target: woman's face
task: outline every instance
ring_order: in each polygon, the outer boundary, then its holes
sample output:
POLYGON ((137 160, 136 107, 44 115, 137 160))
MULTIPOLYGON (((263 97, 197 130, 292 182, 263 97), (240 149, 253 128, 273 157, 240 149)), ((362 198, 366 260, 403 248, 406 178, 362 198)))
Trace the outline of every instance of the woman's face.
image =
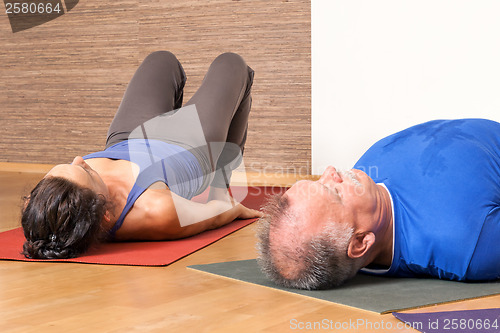
POLYGON ((98 173, 94 170, 85 162, 81 156, 77 156, 71 164, 60 164, 55 166, 47 173, 45 177, 49 176, 60 177, 70 180, 84 187, 92 189, 94 191, 107 197, 109 196, 108 188, 98 173))

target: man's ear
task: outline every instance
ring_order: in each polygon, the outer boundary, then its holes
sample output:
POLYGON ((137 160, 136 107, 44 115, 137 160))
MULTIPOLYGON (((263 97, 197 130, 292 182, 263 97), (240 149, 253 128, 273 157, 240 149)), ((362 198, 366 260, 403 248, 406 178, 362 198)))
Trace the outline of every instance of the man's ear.
POLYGON ((353 259, 359 258, 365 255, 370 248, 372 247, 375 242, 375 236, 373 232, 366 232, 364 233, 355 234, 351 240, 348 246, 348 256, 353 259))

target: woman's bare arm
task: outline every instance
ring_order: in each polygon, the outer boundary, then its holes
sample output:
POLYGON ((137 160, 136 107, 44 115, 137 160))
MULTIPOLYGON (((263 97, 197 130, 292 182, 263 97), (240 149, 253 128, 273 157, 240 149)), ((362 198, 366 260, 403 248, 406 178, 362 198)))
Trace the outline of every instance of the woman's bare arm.
POLYGON ((168 191, 149 190, 147 195, 136 202, 137 207, 133 208, 122 227, 118 231, 116 235, 118 240, 170 240, 183 238, 198 234, 204 231, 218 228, 231 222, 236 219, 245 219, 261 217, 262 213, 256 210, 250 209, 238 203, 234 203, 229 200, 212 200, 204 204, 191 201, 178 196, 168 191))

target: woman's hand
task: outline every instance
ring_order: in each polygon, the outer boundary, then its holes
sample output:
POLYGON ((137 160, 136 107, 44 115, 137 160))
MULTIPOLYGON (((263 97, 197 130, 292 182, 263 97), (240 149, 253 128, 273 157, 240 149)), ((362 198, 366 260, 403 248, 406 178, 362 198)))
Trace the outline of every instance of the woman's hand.
POLYGON ((237 207, 239 211, 239 214, 237 218, 244 219, 259 218, 263 216, 263 213, 257 210, 251 209, 242 205, 243 204, 238 204, 237 207))
POLYGON ((245 219, 257 218, 262 217, 263 214, 260 211, 248 208, 237 202, 231 197, 227 189, 223 188, 211 187, 209 195, 208 201, 216 200, 225 202, 232 205, 236 211, 236 218, 245 219))

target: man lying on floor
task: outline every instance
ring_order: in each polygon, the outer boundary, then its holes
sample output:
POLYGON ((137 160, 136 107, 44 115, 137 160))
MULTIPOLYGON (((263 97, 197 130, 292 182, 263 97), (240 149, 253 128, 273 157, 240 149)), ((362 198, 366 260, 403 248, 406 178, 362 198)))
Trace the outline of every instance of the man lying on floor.
POLYGON ((38 259, 54 259, 75 257, 84 252, 104 234, 111 239, 124 240, 167 240, 187 237, 228 224, 235 219, 244 219, 262 216, 259 212, 232 202, 227 193, 232 170, 239 164, 246 140, 248 119, 251 106, 251 89, 254 72, 238 54, 224 53, 213 61, 200 87, 188 102, 182 107, 183 92, 186 76, 180 63, 172 53, 160 50, 147 56, 134 75, 128 86, 117 112, 110 126, 105 150, 82 157, 77 156, 71 164, 56 165, 31 192, 26 201, 22 216, 22 224, 26 240, 23 251, 26 257, 38 259), (203 204, 190 201, 192 197, 203 192, 210 185, 209 203, 203 204))
POLYGON ((495 280, 500 277, 500 123, 479 119, 437 120, 411 127, 377 142, 364 154, 351 171, 339 171, 329 166, 318 181, 298 181, 284 195, 273 198, 265 209, 266 216, 261 218, 259 232, 260 265, 269 278, 282 286, 305 289, 323 289, 341 285, 360 270, 371 274, 404 277, 431 277, 461 281, 495 280))

